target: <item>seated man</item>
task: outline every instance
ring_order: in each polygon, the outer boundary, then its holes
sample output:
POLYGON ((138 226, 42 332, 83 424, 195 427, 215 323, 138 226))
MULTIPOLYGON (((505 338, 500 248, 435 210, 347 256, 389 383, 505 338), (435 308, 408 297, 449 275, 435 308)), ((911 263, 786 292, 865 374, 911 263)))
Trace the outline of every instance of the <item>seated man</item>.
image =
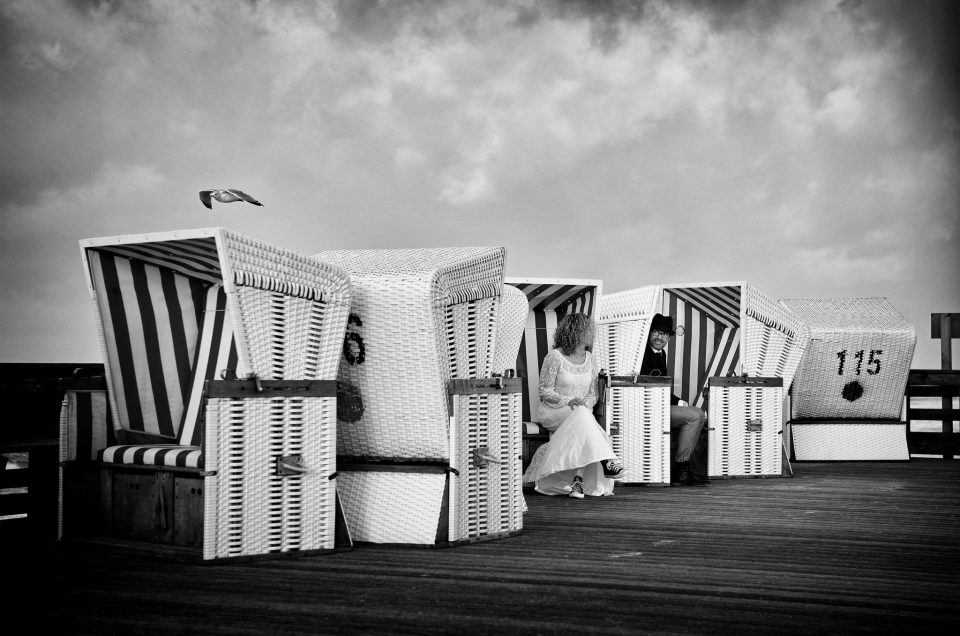
MULTIPOLYGON (((696 446, 707 416, 703 410, 690 406, 675 395, 671 395, 670 424, 672 432, 679 430, 675 456, 677 480, 681 485, 707 485, 707 480, 694 474, 690 469, 690 458, 696 446)), ((658 313, 652 318, 648 342, 641 365, 640 375, 668 375, 666 356, 664 349, 670 339, 675 333, 672 317, 668 317, 658 313)))

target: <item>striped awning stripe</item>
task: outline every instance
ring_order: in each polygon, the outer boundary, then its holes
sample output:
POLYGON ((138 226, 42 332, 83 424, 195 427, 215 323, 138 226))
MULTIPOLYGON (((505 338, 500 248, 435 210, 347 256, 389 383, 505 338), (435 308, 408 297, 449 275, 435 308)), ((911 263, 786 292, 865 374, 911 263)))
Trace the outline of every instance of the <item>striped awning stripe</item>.
POLYGON ((106 362, 110 371, 112 399, 116 407, 115 416, 121 428, 170 436, 176 436, 187 394, 202 314, 206 284, 202 281, 184 276, 171 270, 99 250, 91 250, 88 254, 92 280, 103 327, 106 362))
POLYGON ((584 313, 588 315, 593 315, 596 298, 596 286, 579 284, 554 284, 510 282, 527 296, 531 311, 555 311, 562 316, 568 313, 584 313))
POLYGON ((684 327, 683 335, 674 337, 667 350, 668 368, 674 379, 674 393, 682 399, 696 406, 702 406, 704 401, 703 390, 711 376, 724 375, 735 367, 739 359, 739 315, 732 321, 729 311, 733 308, 734 295, 739 308, 739 287, 730 286, 711 288, 668 288, 663 290, 662 313, 673 317, 676 325, 684 327))
POLYGON ((718 334, 712 358, 707 368, 706 377, 700 387, 697 395, 692 404, 700 408, 704 407, 705 398, 704 391, 711 377, 725 377, 735 371, 740 359, 740 329, 722 328, 718 334))
POLYGON ((211 283, 223 283, 217 247, 214 237, 173 240, 158 242, 133 243, 111 246, 101 246, 93 249, 149 264, 170 269, 191 278, 195 278, 211 283))
POLYGON ((220 372, 226 369, 236 371, 238 358, 232 321, 228 312, 225 293, 222 286, 217 285, 208 288, 205 299, 203 320, 187 397, 177 441, 182 445, 200 446, 202 441, 203 392, 206 381, 218 378, 220 372))
POLYGON ((695 307, 699 310, 707 314, 715 321, 729 327, 740 327, 741 290, 739 286, 720 286, 718 287, 702 287, 664 288, 664 294, 671 294, 695 307))

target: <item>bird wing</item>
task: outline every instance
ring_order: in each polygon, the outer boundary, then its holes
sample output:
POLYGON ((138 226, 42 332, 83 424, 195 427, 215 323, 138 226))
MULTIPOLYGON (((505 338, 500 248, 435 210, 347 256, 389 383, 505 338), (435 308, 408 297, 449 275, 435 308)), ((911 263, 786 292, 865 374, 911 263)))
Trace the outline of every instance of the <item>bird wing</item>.
POLYGON ((254 198, 246 193, 236 189, 230 189, 226 191, 238 197, 243 200, 255 205, 262 206, 263 204, 258 201, 254 198))
POLYGON ((212 205, 211 198, 212 190, 205 190, 199 192, 200 199, 205 207, 212 209, 212 205))

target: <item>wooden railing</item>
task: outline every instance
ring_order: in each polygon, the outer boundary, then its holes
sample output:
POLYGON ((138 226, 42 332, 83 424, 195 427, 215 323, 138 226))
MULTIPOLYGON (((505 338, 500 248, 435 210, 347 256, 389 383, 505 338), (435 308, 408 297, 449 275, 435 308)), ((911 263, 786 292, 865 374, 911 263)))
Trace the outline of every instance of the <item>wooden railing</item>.
POLYGON ((103 374, 103 364, 46 363, 1 363, 0 368, 0 500, 0 530, 4 536, 14 535, 44 540, 57 538, 59 416, 63 392, 62 379, 103 374))
POLYGON ((960 458, 960 432, 953 431, 953 422, 960 419, 960 409, 953 407, 954 398, 960 398, 960 370, 953 370, 952 357, 952 341, 960 337, 960 314, 944 313, 933 313, 931 317, 931 338, 941 340, 941 370, 910 370, 905 396, 906 402, 907 438, 911 455, 934 455, 947 459, 960 458), (921 421, 940 422, 940 431, 912 431, 912 423, 921 421), (925 398, 928 404, 932 398, 940 398, 940 408, 923 407, 918 409, 912 404, 915 398, 925 398))
POLYGON ((960 409, 953 407, 953 400, 960 397, 960 370, 910 370, 906 392, 906 418, 908 423, 907 440, 911 455, 935 455, 947 459, 960 458, 960 432, 955 432, 952 423, 960 418, 960 409), (940 431, 912 431, 912 423, 920 421, 940 422, 941 426, 940 431), (939 398, 941 403, 939 408, 918 408, 913 406, 915 398, 939 398))

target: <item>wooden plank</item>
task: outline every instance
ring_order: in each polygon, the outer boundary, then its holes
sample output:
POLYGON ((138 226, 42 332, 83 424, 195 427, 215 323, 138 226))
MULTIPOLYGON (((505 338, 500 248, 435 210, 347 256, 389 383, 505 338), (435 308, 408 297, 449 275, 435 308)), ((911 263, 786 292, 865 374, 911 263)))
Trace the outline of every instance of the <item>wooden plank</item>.
POLYGON ((29 469, 20 468, 18 469, 0 470, 0 489, 19 488, 28 486, 30 479, 29 469))
POLYGON ((312 398, 317 397, 335 397, 337 390, 337 382, 333 380, 258 380, 211 380, 206 383, 207 398, 261 398, 294 397, 312 398))
POLYGON ((931 313, 931 338, 936 339, 942 339, 942 334, 949 334, 947 340, 954 338, 960 338, 960 314, 956 313, 931 313))
POLYGON ((918 408, 912 408, 908 410, 910 421, 922 420, 939 421, 955 421, 960 419, 960 409, 950 408, 946 409, 918 408))
POLYGON ((15 493, 0 493, 0 516, 26 514, 29 512, 31 503, 29 494, 25 492, 21 493, 17 492, 15 493))
POLYGON ((949 385, 953 386, 960 385, 960 370, 941 370, 911 369, 908 375, 908 385, 949 385))
POLYGON ((413 634, 534 633, 564 634, 597 633, 771 634, 787 629, 813 634, 880 633, 954 633, 960 625, 960 500, 960 473, 955 462, 915 460, 907 462, 800 462, 793 478, 721 480, 705 488, 617 487, 615 497, 576 499, 528 494, 523 533, 514 537, 442 549, 414 549, 366 545, 334 554, 214 565, 184 562, 99 544, 55 544, 19 539, 14 550, 5 550, 5 564, 17 577, 18 586, 5 594, 6 607, 27 607, 26 600, 39 598, 45 611, 30 612, 30 628, 53 633, 251 633, 409 633, 413 634))

